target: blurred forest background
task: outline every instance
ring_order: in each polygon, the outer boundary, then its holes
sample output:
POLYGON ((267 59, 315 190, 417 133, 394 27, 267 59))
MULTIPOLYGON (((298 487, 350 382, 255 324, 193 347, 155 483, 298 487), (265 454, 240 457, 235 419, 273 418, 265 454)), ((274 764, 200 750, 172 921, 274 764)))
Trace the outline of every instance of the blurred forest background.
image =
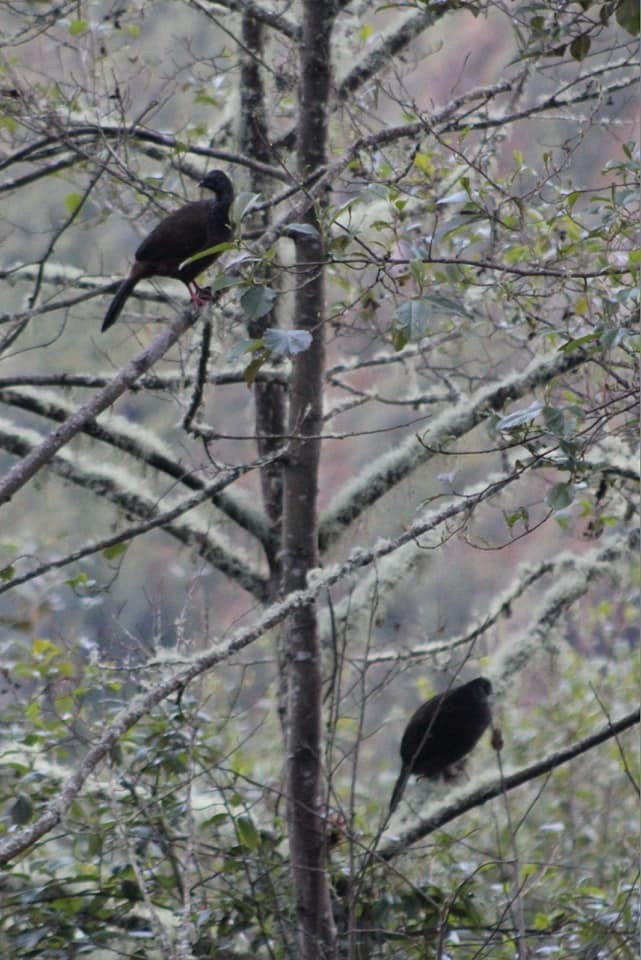
POLYGON ((336 3, 236 0, 9 2, 0 9, 0 276, 0 468, 0 611, 0 952, 5 957, 330 958, 393 960, 552 957, 605 960, 638 956, 639 687, 638 454, 638 6, 630 2, 336 3), (115 280, 127 275, 136 247, 163 215, 198 195, 198 180, 218 167, 235 183, 235 243, 206 275, 216 302, 195 315, 179 282, 141 283, 114 329, 99 333, 115 280), (412 783, 391 822, 386 817, 404 725, 415 707, 436 691, 481 673, 491 679, 502 750, 483 739, 457 784, 412 783), (321 725, 317 754, 322 795, 301 830, 322 837, 319 855, 332 918, 305 940, 304 885, 291 867, 293 706, 291 619, 302 605, 313 613, 321 685, 308 691, 321 725), (16 473, 60 422, 81 412, 134 357, 150 357, 164 331, 181 330, 110 402, 88 414, 30 475, 16 473), (317 412, 318 474, 300 484, 295 453, 309 408, 317 412), (288 573, 282 554, 296 534, 318 542, 300 570, 288 573), (326 101, 314 89, 315 56, 330 66, 326 101), (326 139, 305 138, 305 112, 317 109, 326 139), (305 315, 304 288, 322 279, 316 315, 305 315), (302 363, 313 393, 293 418, 302 363), (310 493, 297 520, 286 514, 298 484, 310 493), (547 760, 512 791, 508 777, 547 760), (310 330, 314 347, 303 351, 291 331, 310 330), (328 45, 310 43, 316 21, 327 30, 328 45), (314 596, 291 596, 308 583, 314 596))

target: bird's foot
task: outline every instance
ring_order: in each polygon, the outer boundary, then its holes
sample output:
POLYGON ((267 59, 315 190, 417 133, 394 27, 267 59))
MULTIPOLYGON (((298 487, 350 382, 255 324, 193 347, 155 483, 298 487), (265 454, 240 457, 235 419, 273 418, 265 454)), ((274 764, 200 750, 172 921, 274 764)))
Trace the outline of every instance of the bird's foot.
POLYGON ((211 286, 203 287, 198 286, 195 282, 191 284, 190 291, 191 300, 194 305, 200 307, 212 301, 212 295, 211 286))
POLYGON ((465 770, 465 760, 463 759, 452 764, 443 770, 443 780, 447 783, 457 780, 465 770))

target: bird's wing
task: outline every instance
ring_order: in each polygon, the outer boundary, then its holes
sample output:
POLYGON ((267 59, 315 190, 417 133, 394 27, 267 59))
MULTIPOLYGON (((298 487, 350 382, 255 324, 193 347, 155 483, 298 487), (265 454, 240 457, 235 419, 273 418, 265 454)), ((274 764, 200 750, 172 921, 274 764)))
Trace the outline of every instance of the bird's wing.
POLYGON ((137 260, 149 262, 171 259, 179 263, 205 248, 208 242, 209 220, 211 213, 211 201, 195 201, 187 204, 170 214, 156 226, 138 248, 135 255, 137 260))

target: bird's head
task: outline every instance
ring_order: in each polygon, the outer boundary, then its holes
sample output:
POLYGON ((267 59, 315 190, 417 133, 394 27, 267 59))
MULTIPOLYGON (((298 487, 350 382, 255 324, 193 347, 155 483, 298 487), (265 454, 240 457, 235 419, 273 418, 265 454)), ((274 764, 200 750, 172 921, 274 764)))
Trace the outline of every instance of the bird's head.
POLYGON ((210 190, 215 193, 218 200, 221 201, 231 203, 234 197, 234 192, 232 183, 228 176, 221 170, 212 170, 199 183, 200 187, 210 190))
POLYGON ((486 677, 479 677, 469 682, 469 687, 472 688, 477 695, 487 698, 492 694, 492 684, 486 677))

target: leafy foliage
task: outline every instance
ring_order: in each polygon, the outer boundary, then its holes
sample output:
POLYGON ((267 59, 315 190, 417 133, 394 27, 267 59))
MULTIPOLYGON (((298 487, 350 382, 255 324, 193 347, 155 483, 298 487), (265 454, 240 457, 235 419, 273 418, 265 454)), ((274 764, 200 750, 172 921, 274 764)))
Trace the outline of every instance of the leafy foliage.
POLYGON ((189 6, 136 4, 103 12, 82 0, 67 11, 2 10, 0 24, 15 41, 15 59, 0 59, 0 133, 7 213, 4 314, 0 321, 0 449, 14 478, 62 425, 83 424, 4 500, 0 552, 0 852, 15 842, 0 884, 0 955, 11 957, 209 957, 218 960, 300 960, 300 875, 316 877, 304 857, 320 853, 342 960, 503 960, 520 954, 601 959, 636 956, 639 751, 632 730, 428 830, 429 815, 591 734, 637 705, 638 569, 634 562, 638 482, 639 152, 635 142, 638 8, 627 0, 475 4, 286 4, 189 6), (141 377, 97 408, 97 398, 164 336, 175 305, 170 285, 138 291, 108 355, 96 334, 105 290, 136 244, 133 235, 191 193, 203 167, 223 164, 233 174, 235 241, 223 246, 211 284, 211 319, 190 329, 141 377), (462 783, 411 784, 399 820, 384 822, 403 723, 413 706, 459 675, 479 668, 497 689, 494 740, 480 745, 462 783), (322 760, 322 795, 292 812, 292 756, 300 769, 322 760), (301 42, 301 22, 334 13, 331 50, 301 42), (292 749, 291 704, 321 717, 292 749), (295 93, 321 76, 329 56, 335 70, 322 101, 295 93), (327 124, 327 144, 301 134, 314 110, 327 124), (292 854, 294 826, 310 845, 292 854))

